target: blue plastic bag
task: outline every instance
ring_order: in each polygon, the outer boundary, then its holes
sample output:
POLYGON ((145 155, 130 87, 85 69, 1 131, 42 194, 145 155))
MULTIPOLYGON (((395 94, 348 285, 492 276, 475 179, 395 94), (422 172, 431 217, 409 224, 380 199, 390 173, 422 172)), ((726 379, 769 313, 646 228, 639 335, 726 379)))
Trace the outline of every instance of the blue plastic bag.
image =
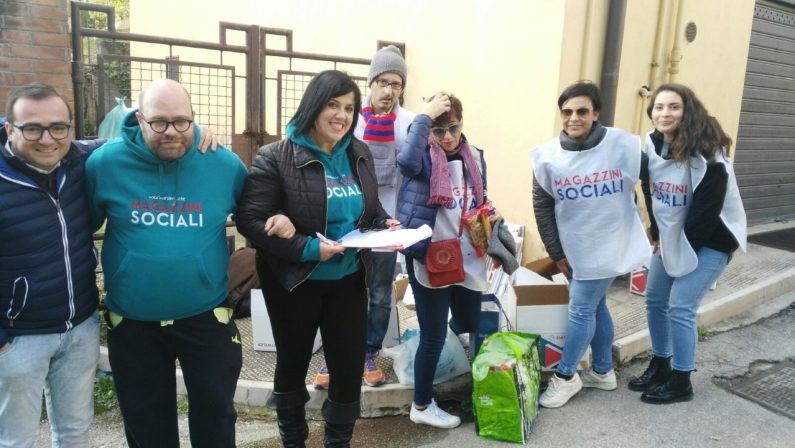
POLYGON ((121 133, 121 126, 124 118, 131 109, 128 109, 125 104, 126 97, 120 98, 116 97, 117 106, 114 107, 110 112, 106 114, 98 129, 98 138, 110 139, 120 137, 121 133))
MULTIPOLYGON (((458 338, 453 332, 448 329, 447 335, 437 367, 433 383, 438 384, 444 382, 471 371, 471 367, 465 351, 458 338)), ((404 342, 393 347, 382 349, 381 354, 393 358, 393 368, 400 384, 414 384, 414 369, 413 365, 419 343, 420 330, 414 329, 407 329, 401 337, 404 342)))

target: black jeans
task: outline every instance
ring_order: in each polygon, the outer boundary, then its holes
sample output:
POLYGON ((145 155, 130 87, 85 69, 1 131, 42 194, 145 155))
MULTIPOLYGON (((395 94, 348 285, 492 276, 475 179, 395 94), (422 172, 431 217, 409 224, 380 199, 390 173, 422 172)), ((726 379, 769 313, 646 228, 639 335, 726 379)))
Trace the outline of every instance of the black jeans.
POLYGON ((177 418, 175 360, 179 360, 189 398, 189 424, 192 447, 234 447, 236 414, 233 399, 242 364, 242 353, 239 334, 234 322, 222 323, 214 316, 213 309, 195 316, 177 320, 164 326, 159 322, 145 322, 125 318, 114 328, 108 332, 109 358, 129 446, 133 448, 167 448, 179 446, 177 418))
POLYGON ((312 354, 312 349, 316 332, 320 328, 326 362, 330 373, 328 399, 340 403, 351 403, 360 399, 361 385, 365 352, 367 309, 368 303, 363 269, 338 280, 306 280, 291 292, 285 290, 264 263, 258 263, 258 271, 272 327, 277 356, 273 391, 286 394, 295 393, 302 396, 306 393, 306 377, 312 354))

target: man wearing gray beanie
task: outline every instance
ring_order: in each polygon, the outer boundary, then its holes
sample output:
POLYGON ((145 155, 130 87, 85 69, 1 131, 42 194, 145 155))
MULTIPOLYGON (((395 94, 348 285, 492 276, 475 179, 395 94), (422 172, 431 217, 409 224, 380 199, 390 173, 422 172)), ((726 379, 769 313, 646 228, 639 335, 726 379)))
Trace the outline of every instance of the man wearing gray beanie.
MULTIPOLYGON (((406 84, 407 66, 402 54, 396 46, 390 45, 378 50, 372 59, 368 79, 370 93, 362 103, 359 119, 354 133, 355 137, 365 142, 373 155, 379 185, 378 194, 383 208, 392 216, 396 216, 397 195, 401 179, 396 159, 398 150, 407 136, 409 124, 413 121, 415 113, 402 108, 399 101, 406 84)), ((375 361, 375 357, 381 349, 390 319, 393 295, 393 282, 396 268, 397 252, 373 252, 371 265, 367 267, 370 274, 368 288, 369 299, 367 349, 364 368, 363 381, 370 386, 379 386, 385 384, 385 375, 375 361)), ((329 382, 329 374, 324 362, 313 383, 316 389, 327 389, 329 382)))

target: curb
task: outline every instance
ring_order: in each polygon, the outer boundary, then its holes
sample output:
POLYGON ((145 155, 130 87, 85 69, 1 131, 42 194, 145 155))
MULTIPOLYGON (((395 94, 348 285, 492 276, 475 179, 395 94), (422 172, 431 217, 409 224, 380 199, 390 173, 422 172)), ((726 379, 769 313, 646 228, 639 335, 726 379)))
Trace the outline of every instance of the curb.
MULTIPOLYGON (((699 308, 697 316, 697 324, 707 326, 717 323, 744 312, 764 302, 775 298, 789 291, 795 290, 795 268, 791 268, 773 275, 767 278, 726 296, 703 305, 699 308)), ((626 362, 638 356, 646 354, 652 348, 648 328, 616 340, 613 344, 613 350, 614 358, 621 362, 626 362)))

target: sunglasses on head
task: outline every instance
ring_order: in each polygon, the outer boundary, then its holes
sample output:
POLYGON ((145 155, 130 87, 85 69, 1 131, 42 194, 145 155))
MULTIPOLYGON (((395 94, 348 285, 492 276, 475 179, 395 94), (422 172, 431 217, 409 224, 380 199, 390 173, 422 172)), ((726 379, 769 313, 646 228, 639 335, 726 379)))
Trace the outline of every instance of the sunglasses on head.
POLYGON ((445 137, 446 133, 449 132, 453 136, 460 132, 463 125, 459 122, 449 124, 447 127, 434 127, 430 129, 434 137, 441 139, 445 137))

